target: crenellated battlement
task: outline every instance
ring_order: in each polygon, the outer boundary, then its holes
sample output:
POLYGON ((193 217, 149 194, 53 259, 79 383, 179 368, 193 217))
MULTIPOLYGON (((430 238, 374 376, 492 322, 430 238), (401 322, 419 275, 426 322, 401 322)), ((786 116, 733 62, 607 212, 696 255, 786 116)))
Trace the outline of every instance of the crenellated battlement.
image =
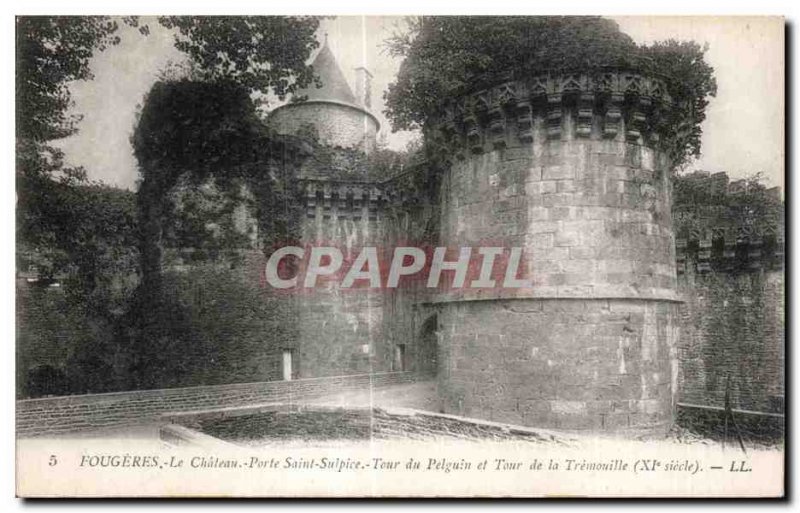
POLYGON ((396 184, 394 180, 388 180, 383 182, 334 180, 326 178, 303 178, 298 180, 298 187, 305 209, 306 217, 310 219, 321 217, 325 219, 349 219, 355 221, 377 221, 382 210, 390 206, 402 206, 414 202, 416 198, 407 189, 396 184))
POLYGON ((785 229, 782 223, 768 219, 757 219, 753 217, 735 217, 726 207, 706 207, 692 211, 677 211, 673 213, 676 236, 676 257, 678 274, 686 273, 692 265, 698 274, 714 271, 726 272, 767 269, 783 269, 785 255, 785 229))
POLYGON ((544 73, 522 80, 509 80, 498 85, 469 94, 447 104, 438 124, 457 149, 477 153, 534 142, 538 139, 542 141, 581 138, 621 140, 636 144, 655 144, 659 141, 658 124, 658 108, 671 104, 664 79, 626 70, 605 69, 597 72, 575 73, 544 73))
POLYGON ((731 181, 726 172, 710 173, 699 171, 693 173, 676 177, 674 188, 675 204, 672 214, 674 225, 677 267, 678 275, 695 271, 700 274, 713 271, 737 273, 765 269, 782 269, 785 253, 784 211, 779 188, 775 187, 769 189, 748 179, 731 181))

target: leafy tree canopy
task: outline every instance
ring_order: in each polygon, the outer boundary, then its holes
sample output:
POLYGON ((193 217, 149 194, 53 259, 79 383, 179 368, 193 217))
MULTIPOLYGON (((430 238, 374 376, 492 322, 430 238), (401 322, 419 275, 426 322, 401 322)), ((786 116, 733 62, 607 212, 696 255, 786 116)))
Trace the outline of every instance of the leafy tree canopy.
MULTIPOLYGON (((70 82, 93 79, 90 62, 94 55, 120 43, 118 19, 106 16, 25 16, 16 19, 16 111, 18 174, 43 174, 69 180, 81 180, 86 177, 83 169, 64 167, 63 152, 47 143, 75 134, 81 115, 69 113, 72 102, 69 86, 70 82)), ((204 79, 234 82, 252 92, 275 92, 280 98, 314 79, 311 67, 304 62, 318 43, 314 36, 320 20, 315 17, 207 17, 170 16, 157 19, 161 25, 176 30, 175 46, 190 57, 195 69, 204 79)), ((149 34, 149 26, 140 24, 138 17, 123 17, 121 22, 137 28, 144 35, 149 34)))
MULTIPOLYGON (((93 79, 89 63, 95 51, 102 51, 119 43, 118 22, 107 16, 84 17, 62 16, 29 16, 16 18, 16 121, 17 137, 24 138, 40 143, 65 137, 75 132, 75 124, 80 117, 68 115, 71 99, 68 86, 71 81, 93 79)), ((126 18, 126 23, 137 25, 136 19, 126 18)))
POLYGON ((441 112, 443 103, 478 86, 494 83, 507 78, 511 72, 520 77, 543 71, 583 70, 608 66, 619 66, 658 74, 665 79, 676 106, 667 114, 664 130, 669 135, 670 153, 676 166, 699 154, 701 129, 708 97, 716 94, 716 86, 712 69, 703 59, 704 49, 695 43, 664 42, 648 47, 636 45, 630 37, 621 32, 614 21, 597 17, 526 17, 516 16, 467 17, 433 16, 409 19, 407 31, 397 33, 386 42, 390 54, 405 57, 396 80, 386 92, 387 113, 395 130, 424 128, 427 122, 441 112))
POLYGON ((26 179, 18 184, 19 194, 17 231, 22 265, 35 265, 43 277, 48 278, 67 273, 71 284, 70 290, 88 300, 93 295, 109 293, 108 287, 116 277, 125 276, 135 269, 137 257, 136 250, 137 230, 135 197, 132 192, 92 183, 76 185, 45 179, 38 180, 26 179))
POLYGON ((220 180, 241 174, 243 165, 257 162, 268 136, 267 130, 258 117, 252 100, 244 86, 232 81, 200 82, 189 80, 158 82, 151 89, 147 96, 132 138, 134 152, 144 179, 154 181, 159 188, 165 190, 171 188, 179 177, 188 174, 200 182, 213 174, 220 180))
POLYGON ((320 45, 314 35, 319 26, 319 18, 310 16, 222 16, 216 17, 171 16, 158 18, 164 27, 177 29, 174 45, 190 57, 205 79, 218 79, 233 81, 251 91, 264 93, 273 92, 282 99, 299 87, 305 87, 314 79, 313 70, 305 61, 313 50, 320 45))

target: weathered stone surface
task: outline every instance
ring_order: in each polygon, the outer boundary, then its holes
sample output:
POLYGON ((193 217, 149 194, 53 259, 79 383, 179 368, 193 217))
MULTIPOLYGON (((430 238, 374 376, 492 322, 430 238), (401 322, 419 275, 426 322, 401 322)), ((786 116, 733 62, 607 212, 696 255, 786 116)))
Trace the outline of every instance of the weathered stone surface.
POLYGON ((680 311, 682 331, 678 350, 680 361, 680 402, 724 407, 725 393, 730 377, 730 399, 733 407, 750 410, 782 413, 784 406, 785 384, 785 308, 784 274, 782 270, 764 271, 740 274, 697 273, 692 265, 682 276, 678 283, 685 301, 680 311))
POLYGON ((378 125, 374 117, 362 109, 352 106, 338 103, 309 101, 304 103, 287 105, 274 111, 271 115, 271 120, 279 129, 280 133, 292 134, 309 125, 316 129, 323 144, 345 148, 361 148, 365 150, 374 150, 378 125))
POLYGON ((614 132, 595 128, 596 121, 555 102, 548 111, 536 111, 526 137, 499 152, 487 147, 455 163, 444 178, 445 206, 469 197, 470 210, 443 209, 440 236, 443 246, 492 238, 508 246, 523 245, 528 255, 526 274, 532 281, 532 288, 512 292, 497 290, 493 298, 516 297, 504 303, 446 298, 438 305, 440 386, 445 411, 524 424, 566 429, 664 431, 671 423, 677 374, 676 348, 678 332, 676 280, 670 212, 669 169, 641 133, 634 140, 623 116, 615 120, 614 132), (493 213, 501 197, 492 190, 473 186, 489 182, 513 155, 514 165, 531 170, 526 175, 506 174, 504 186, 525 194, 517 199, 518 217, 500 220, 493 213), (559 131, 555 131, 553 112, 559 107, 559 131))
POLYGON ((531 300, 503 303, 482 301, 448 303, 440 307, 440 323, 452 327, 443 332, 440 349, 441 370, 439 383, 446 411, 523 424, 570 429, 615 429, 621 427, 660 432, 669 428, 672 412, 674 356, 678 325, 677 306, 666 302, 630 300, 531 300), (624 422, 602 420, 602 416, 626 414, 624 422), (658 418, 636 415, 640 413, 662 415, 658 418))

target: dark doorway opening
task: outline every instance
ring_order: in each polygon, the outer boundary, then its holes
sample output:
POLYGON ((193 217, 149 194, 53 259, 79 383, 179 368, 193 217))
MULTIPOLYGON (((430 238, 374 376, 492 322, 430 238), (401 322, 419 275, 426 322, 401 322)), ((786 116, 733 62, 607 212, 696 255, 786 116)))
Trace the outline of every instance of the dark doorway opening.
POLYGON ((417 363, 419 374, 432 377, 437 375, 438 371, 438 327, 438 319, 436 315, 433 315, 424 322, 420 331, 418 339, 418 348, 417 363))

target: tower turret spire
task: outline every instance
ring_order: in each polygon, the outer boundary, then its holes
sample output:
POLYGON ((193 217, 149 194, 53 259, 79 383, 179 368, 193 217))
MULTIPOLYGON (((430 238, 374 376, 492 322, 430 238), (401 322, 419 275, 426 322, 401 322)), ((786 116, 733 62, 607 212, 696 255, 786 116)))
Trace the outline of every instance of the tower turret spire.
POLYGON ((303 126, 310 125, 316 128, 321 141, 332 146, 347 147, 359 147, 368 152, 375 147, 379 123, 377 119, 370 111, 370 74, 364 68, 360 68, 356 77, 358 95, 354 94, 343 73, 330 47, 327 31, 322 46, 311 64, 314 73, 319 79, 320 87, 314 82, 294 92, 294 98, 305 100, 284 105, 273 111, 272 118, 279 131, 287 133, 295 133, 303 126))

